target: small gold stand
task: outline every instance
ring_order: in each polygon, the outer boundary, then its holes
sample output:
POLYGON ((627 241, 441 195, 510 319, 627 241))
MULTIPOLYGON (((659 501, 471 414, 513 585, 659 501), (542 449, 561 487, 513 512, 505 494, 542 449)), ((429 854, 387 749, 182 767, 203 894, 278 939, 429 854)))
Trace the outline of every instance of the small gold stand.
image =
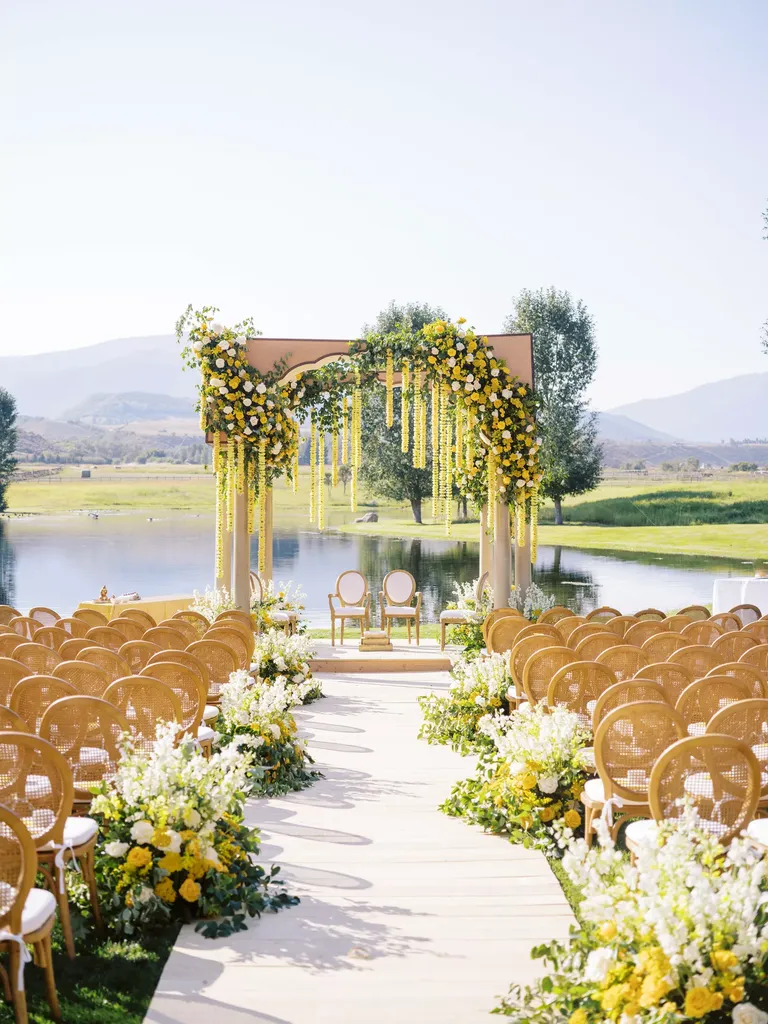
POLYGON ((366 630, 359 644, 358 650, 363 651, 392 651, 393 647, 390 640, 385 631, 381 630, 366 630))

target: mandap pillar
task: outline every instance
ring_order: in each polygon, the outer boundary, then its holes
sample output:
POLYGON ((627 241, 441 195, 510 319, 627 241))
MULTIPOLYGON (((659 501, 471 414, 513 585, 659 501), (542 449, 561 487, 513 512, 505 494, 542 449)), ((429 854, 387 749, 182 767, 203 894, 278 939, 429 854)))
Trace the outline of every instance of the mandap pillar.
POLYGON ((492 583, 494 595, 494 608, 503 608, 509 605, 511 586, 511 541, 510 510, 508 504, 497 500, 494 505, 495 525, 495 534, 492 559, 492 583))
POLYGON ((250 536, 248 529, 248 494, 245 490, 242 494, 235 493, 234 513, 233 578, 232 595, 237 609, 248 612, 250 608, 250 536))
POLYGON ((489 583, 492 587, 492 567, 493 547, 488 532, 489 527, 488 516, 488 507, 485 503, 481 508, 480 513, 480 535, 479 539, 480 545, 479 570, 479 577, 487 572, 489 575, 489 583))
POLYGON ((264 496, 265 533, 265 549, 263 555, 264 571, 260 574, 263 582, 267 583, 273 579, 273 489, 269 485, 264 496))

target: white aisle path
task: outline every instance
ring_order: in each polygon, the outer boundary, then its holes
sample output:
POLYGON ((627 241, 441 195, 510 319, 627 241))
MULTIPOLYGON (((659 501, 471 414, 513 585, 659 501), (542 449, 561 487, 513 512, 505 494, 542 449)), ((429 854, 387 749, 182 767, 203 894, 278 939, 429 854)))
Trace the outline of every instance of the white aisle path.
POLYGON ((442 814, 437 808, 454 781, 469 775, 472 761, 416 739, 420 718, 417 695, 448 686, 448 674, 356 675, 324 677, 325 698, 299 711, 302 727, 324 778, 303 793, 248 803, 248 821, 262 828, 262 862, 278 862, 291 891, 301 897, 301 905, 249 923, 248 930, 223 940, 206 940, 185 926, 169 959, 146 1019, 150 1024, 432 1024, 474 1024, 483 1020, 511 981, 533 978, 537 965, 528 958, 532 944, 566 935, 573 917, 543 855, 509 843, 442 814))

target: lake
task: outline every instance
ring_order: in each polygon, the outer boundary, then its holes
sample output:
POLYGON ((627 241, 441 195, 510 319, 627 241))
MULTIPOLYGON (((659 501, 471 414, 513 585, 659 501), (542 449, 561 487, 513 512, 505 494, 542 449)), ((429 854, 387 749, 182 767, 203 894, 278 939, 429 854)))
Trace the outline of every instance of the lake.
MULTIPOLYGON (((202 591, 213 576, 213 517, 182 514, 148 521, 145 515, 101 514, 97 520, 84 515, 0 520, 0 601, 25 610, 36 604, 47 605, 67 615, 83 600, 95 598, 104 584, 111 595, 135 590, 144 596, 202 591)), ((312 625, 328 626, 328 596, 340 571, 359 567, 367 576, 375 603, 383 576, 389 569, 403 567, 413 573, 422 591, 425 621, 435 621, 451 597, 454 581, 469 582, 478 575, 478 543, 464 541, 379 538, 313 530, 289 524, 282 529, 275 525, 274 580, 299 582, 307 594, 307 614, 312 625)), ((668 611, 692 603, 710 604, 714 577, 751 574, 751 564, 729 559, 594 552, 542 545, 533 579, 560 603, 582 613, 605 603, 629 612, 651 605, 668 611)), ((256 541, 252 549, 252 564, 256 565, 256 541)))

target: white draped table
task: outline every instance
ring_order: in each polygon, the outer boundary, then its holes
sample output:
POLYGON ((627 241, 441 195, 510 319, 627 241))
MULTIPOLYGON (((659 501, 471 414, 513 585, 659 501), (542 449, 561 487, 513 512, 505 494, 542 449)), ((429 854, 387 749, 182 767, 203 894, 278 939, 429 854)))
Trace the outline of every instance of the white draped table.
POLYGON ((714 582, 713 593, 713 614, 727 612, 733 607, 740 604, 753 604, 760 608, 762 614, 768 614, 768 577, 763 577, 735 577, 718 579, 714 582))

